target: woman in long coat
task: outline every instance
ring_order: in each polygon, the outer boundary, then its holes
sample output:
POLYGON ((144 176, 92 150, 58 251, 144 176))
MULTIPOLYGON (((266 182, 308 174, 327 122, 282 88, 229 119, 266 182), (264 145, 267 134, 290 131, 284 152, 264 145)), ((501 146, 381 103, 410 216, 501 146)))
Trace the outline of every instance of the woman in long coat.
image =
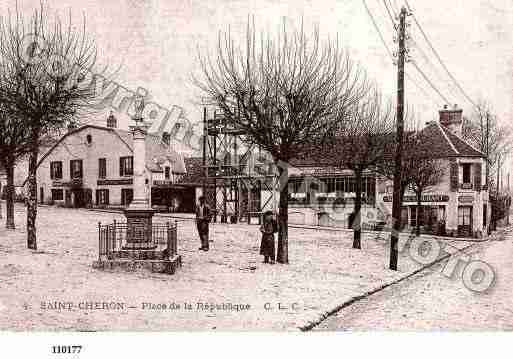
POLYGON ((260 250, 260 254, 264 256, 264 263, 274 264, 275 260, 275 244, 274 233, 278 232, 278 227, 276 222, 273 217, 273 211, 268 211, 264 213, 263 219, 263 223, 260 228, 262 235, 260 250))

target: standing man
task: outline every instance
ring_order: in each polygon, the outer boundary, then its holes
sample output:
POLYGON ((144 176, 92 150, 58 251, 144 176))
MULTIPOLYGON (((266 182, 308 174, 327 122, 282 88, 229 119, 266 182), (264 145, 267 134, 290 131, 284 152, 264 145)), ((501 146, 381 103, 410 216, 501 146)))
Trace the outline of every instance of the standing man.
POLYGON ((200 237, 201 242, 201 246, 199 250, 209 251, 209 241, 208 237, 209 231, 209 224, 211 217, 211 210, 209 206, 205 202, 205 197, 200 195, 199 199, 199 203, 196 207, 196 222, 198 233, 200 237))

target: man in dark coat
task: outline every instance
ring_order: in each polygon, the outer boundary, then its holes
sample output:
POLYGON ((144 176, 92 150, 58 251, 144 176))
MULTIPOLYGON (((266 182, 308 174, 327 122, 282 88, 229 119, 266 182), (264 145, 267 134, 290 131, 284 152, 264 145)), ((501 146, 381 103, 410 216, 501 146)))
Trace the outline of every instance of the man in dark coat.
POLYGON ((201 246, 199 250, 209 251, 209 241, 208 237, 209 233, 209 224, 211 217, 211 210, 209 206, 205 202, 204 196, 199 196, 199 203, 196 207, 196 222, 198 233, 200 237, 201 242, 201 246))

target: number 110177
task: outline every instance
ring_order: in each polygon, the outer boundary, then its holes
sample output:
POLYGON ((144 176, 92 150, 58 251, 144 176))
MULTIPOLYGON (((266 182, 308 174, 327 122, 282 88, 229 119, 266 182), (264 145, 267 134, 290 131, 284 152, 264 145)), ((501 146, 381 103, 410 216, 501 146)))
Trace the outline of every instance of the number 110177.
POLYGON ((52 354, 78 354, 80 353, 82 349, 82 345, 54 345, 56 346, 52 346, 52 354))

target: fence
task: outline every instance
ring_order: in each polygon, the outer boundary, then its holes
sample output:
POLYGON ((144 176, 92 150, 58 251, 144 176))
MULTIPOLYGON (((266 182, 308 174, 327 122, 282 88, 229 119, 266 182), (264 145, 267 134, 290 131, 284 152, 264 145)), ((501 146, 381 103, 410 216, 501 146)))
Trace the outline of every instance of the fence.
MULTIPOLYGON (((115 257, 117 253, 121 252, 129 242, 127 240, 127 234, 130 234, 129 229, 126 222, 120 222, 114 221, 113 223, 104 225, 99 222, 98 225, 99 252, 99 260, 103 256, 110 258, 115 257)), ((156 251, 166 251, 168 257, 174 257, 177 253, 177 221, 174 224, 168 223, 153 223, 151 227, 151 236, 150 241, 143 243, 138 243, 138 249, 152 249, 156 251)))

